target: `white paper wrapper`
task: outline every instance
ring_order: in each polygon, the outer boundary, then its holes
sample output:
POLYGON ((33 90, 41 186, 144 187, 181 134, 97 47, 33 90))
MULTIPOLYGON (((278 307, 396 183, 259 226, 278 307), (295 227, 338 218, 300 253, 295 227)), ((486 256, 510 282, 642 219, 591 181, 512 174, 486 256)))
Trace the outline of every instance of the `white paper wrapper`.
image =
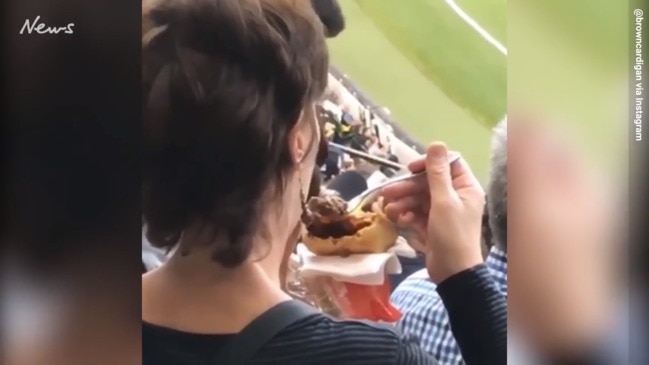
POLYGON ((327 276, 339 281, 364 285, 382 285, 385 280, 386 274, 400 274, 402 269, 398 256, 413 258, 416 256, 416 251, 408 245, 407 241, 403 237, 399 237, 394 246, 389 249, 387 253, 369 254, 361 254, 351 255, 347 257, 329 256, 317 256, 308 250, 304 244, 298 244, 297 249, 297 253, 302 258, 303 264, 300 270, 300 275, 305 278, 327 276))

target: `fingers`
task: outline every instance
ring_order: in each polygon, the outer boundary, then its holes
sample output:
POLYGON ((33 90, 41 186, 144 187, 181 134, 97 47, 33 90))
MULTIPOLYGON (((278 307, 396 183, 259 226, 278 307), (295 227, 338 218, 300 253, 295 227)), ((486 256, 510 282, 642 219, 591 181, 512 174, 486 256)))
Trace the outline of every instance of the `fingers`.
POLYGON ((465 160, 459 159, 450 164, 448 151, 444 143, 433 143, 429 148, 426 156, 409 164, 409 169, 414 172, 419 172, 425 169, 427 173, 415 178, 389 185, 383 189, 382 195, 388 203, 398 203, 391 206, 388 214, 392 219, 406 211, 420 212, 419 207, 423 206, 430 207, 431 196, 437 201, 441 199, 448 200, 456 190, 465 187, 481 186, 471 171, 465 160))
POLYGON ((383 197, 379 197, 378 199, 371 204, 371 211, 375 213, 381 213, 385 214, 385 208, 384 199, 383 197))
POLYGON ((428 181, 428 186, 430 191, 431 199, 435 200, 439 198, 444 198, 449 196, 453 190, 451 174, 451 167, 449 163, 448 152, 446 146, 442 143, 432 143, 427 150, 426 163, 426 174, 428 181))
POLYGON ((418 229, 413 227, 408 228, 403 228, 400 230, 400 234, 407 242, 409 246, 410 246, 418 252, 422 253, 426 253, 426 245, 424 236, 422 236, 418 229))
POLYGON ((456 190, 458 190, 470 187, 480 187, 481 185, 479 181, 475 176, 471 170, 468 164, 465 160, 461 158, 452 164, 450 172, 452 180, 453 188, 456 190))
POLYGON ((412 212, 406 212, 404 213, 399 215, 396 221, 398 226, 402 227, 407 227, 413 224, 415 220, 415 214, 412 212))
POLYGON ((419 232, 425 232, 427 222, 421 214, 417 214, 413 212, 408 212, 401 215, 397 220, 397 226, 403 229, 413 229, 419 232))
MULTIPOLYGON (((407 165, 408 169, 413 173, 417 173, 425 170, 426 166, 426 156, 424 155, 421 157, 411 162, 407 165)), ((458 152, 454 152, 449 154, 450 157, 461 157, 461 156, 458 152)))
POLYGON ((415 173, 426 169, 427 173, 412 179, 389 185, 383 189, 381 195, 385 197, 387 201, 393 201, 401 199, 408 196, 427 196, 434 192, 447 194, 454 186, 451 182, 451 175, 460 176, 466 175, 471 177, 471 182, 477 181, 471 172, 466 162, 461 159, 450 164, 448 158, 448 152, 444 144, 438 143, 433 143, 428 152, 439 153, 439 160, 435 161, 430 159, 430 154, 418 160, 411 162, 407 167, 415 173), (453 169, 451 172, 451 165, 453 169))
POLYGON ((426 163, 426 159, 424 155, 422 157, 409 163, 408 168, 411 172, 416 173, 424 170, 426 166, 425 161, 426 163))
POLYGON ((462 158, 460 158, 450 165, 450 170, 451 178, 454 179, 460 176, 465 175, 474 175, 471 171, 470 167, 466 161, 462 158))
POLYGON ((412 212, 406 212, 398 217, 396 221, 397 226, 401 229, 412 229, 421 234, 425 235, 426 230, 427 222, 420 214, 416 214, 412 212))
POLYGON ((398 217, 407 212, 418 212, 427 213, 430 206, 430 202, 427 196, 425 197, 411 196, 407 196, 407 197, 391 202, 384 207, 384 211, 386 215, 391 219, 396 221, 398 217))
POLYGON ((388 201, 392 201, 397 200, 403 198, 407 196, 416 195, 421 195, 424 193, 428 194, 428 188, 426 178, 424 175, 423 175, 413 178, 415 179, 410 179, 397 183, 392 184, 387 186, 382 190, 381 195, 388 201))

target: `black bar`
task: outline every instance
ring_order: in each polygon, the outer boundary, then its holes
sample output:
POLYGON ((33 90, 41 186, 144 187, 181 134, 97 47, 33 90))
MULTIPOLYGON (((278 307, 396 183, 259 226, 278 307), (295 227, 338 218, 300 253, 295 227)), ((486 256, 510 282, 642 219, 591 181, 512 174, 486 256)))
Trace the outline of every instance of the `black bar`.
POLYGON ((337 149, 350 155, 356 157, 363 159, 381 166, 386 167, 393 168, 398 170, 407 169, 406 165, 399 164, 389 160, 383 158, 377 157, 367 153, 348 147, 335 143, 329 141, 329 146, 335 149, 337 149))

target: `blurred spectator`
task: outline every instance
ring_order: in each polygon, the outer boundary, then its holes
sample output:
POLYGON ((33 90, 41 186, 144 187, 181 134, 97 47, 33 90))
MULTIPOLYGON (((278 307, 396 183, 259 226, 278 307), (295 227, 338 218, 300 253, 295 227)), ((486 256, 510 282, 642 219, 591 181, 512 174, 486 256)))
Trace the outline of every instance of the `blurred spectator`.
POLYGON ((327 182, 336 176, 340 175, 342 160, 342 154, 339 150, 333 149, 329 149, 328 155, 322 168, 324 177, 324 182, 327 182))
POLYGON ((363 134, 363 130, 362 126, 359 125, 354 127, 354 132, 350 142, 349 145, 351 148, 362 151, 366 151, 366 141, 368 138, 363 134))
POLYGON ((376 135, 372 135, 367 142, 367 149, 368 153, 381 158, 387 159, 389 155, 387 146, 383 145, 379 140, 379 139, 376 135))
POLYGON ((354 160, 347 154, 343 154, 342 165, 342 171, 346 171, 355 170, 354 160))
POLYGON ((356 171, 347 171, 342 173, 332 180, 327 186, 328 189, 338 192, 341 198, 348 201, 359 195, 361 193, 368 189, 368 185, 366 179, 356 171))
POLYGON ((324 100, 327 100, 331 102, 336 105, 340 105, 341 101, 341 97, 340 93, 336 90, 334 89, 332 85, 328 85, 328 89, 323 97, 324 100))
POLYGON ((335 130, 332 142, 343 145, 348 146, 354 137, 355 131, 352 125, 342 121, 335 123, 335 130))
POLYGON ((324 127, 324 131, 323 136, 324 136, 326 140, 332 140, 334 136, 335 132, 335 125, 334 125, 331 123, 326 123, 324 127))
POLYGON ((491 224, 495 243, 505 238, 513 243, 511 254, 514 259, 509 269, 509 320, 511 335, 510 349, 512 356, 525 357, 518 363, 593 363, 602 362, 606 357, 598 350, 617 324, 610 315, 620 292, 615 280, 620 246, 615 244, 616 214, 603 186, 604 177, 594 173, 585 159, 566 135, 544 125, 531 121, 513 119, 509 126, 509 149, 507 199, 507 215, 500 217, 493 215, 501 201, 489 198, 490 222, 507 221, 507 231, 499 231, 491 224))
MULTIPOLYGON (((403 332, 414 336, 420 339, 422 348, 436 358, 440 364, 454 365, 463 363, 463 357, 459 347, 449 326, 449 316, 441 298, 436 290, 437 286, 429 278, 425 267, 403 281, 394 291, 391 297, 392 301, 404 315, 398 325, 403 332)), ((499 233, 496 237, 505 239, 492 248, 485 262, 491 273, 495 283, 503 296, 507 296, 507 269, 506 236, 506 217, 507 125, 505 120, 499 124, 494 131, 492 149, 492 166, 488 194, 493 199, 505 203, 492 206, 503 211, 493 212, 492 229, 499 233)))
POLYGON ((379 170, 379 169, 376 165, 361 158, 353 157, 354 169, 356 171, 367 179, 369 179, 375 172, 379 170))
MULTIPOLYGON (((392 153, 392 147, 388 137, 385 142, 381 142, 379 138, 375 134, 371 138, 371 145, 368 149, 369 153, 376 156, 393 162, 398 163, 399 161, 398 157, 392 153)), ((388 177, 392 177, 396 173, 395 169, 385 166, 381 166, 380 169, 381 172, 388 177)))
POLYGON ((321 137, 319 141, 318 149, 316 159, 316 166, 320 167, 324 165, 328 157, 329 151, 329 147, 328 140, 324 137, 326 133, 326 123, 322 123, 321 120, 318 120, 320 129, 320 135, 321 137))
POLYGON ((341 122, 344 126, 349 127, 350 127, 355 124, 361 124, 357 122, 356 122, 352 114, 350 114, 347 110, 343 109, 342 112, 341 118, 341 122))
MULTIPOLYGON (((383 166, 379 170, 387 177, 391 177, 395 175, 397 171, 391 167, 383 166)), ((390 154, 387 157, 388 160, 397 163, 399 162, 398 156, 390 154)))

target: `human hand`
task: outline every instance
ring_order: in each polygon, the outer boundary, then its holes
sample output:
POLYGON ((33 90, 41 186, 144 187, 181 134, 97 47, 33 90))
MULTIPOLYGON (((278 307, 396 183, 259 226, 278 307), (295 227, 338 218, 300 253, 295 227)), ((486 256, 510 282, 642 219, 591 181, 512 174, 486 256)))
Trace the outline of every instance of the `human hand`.
POLYGON ((438 283, 455 274, 483 262, 480 244, 482 216, 485 202, 485 192, 465 161, 461 159, 450 165, 447 147, 441 143, 434 143, 427 149, 427 155, 409 164, 408 168, 413 172, 426 170, 426 174, 420 177, 387 186, 383 191, 386 215, 395 221, 402 228, 410 227, 416 229, 425 240, 424 252, 429 275, 433 282, 438 283))

